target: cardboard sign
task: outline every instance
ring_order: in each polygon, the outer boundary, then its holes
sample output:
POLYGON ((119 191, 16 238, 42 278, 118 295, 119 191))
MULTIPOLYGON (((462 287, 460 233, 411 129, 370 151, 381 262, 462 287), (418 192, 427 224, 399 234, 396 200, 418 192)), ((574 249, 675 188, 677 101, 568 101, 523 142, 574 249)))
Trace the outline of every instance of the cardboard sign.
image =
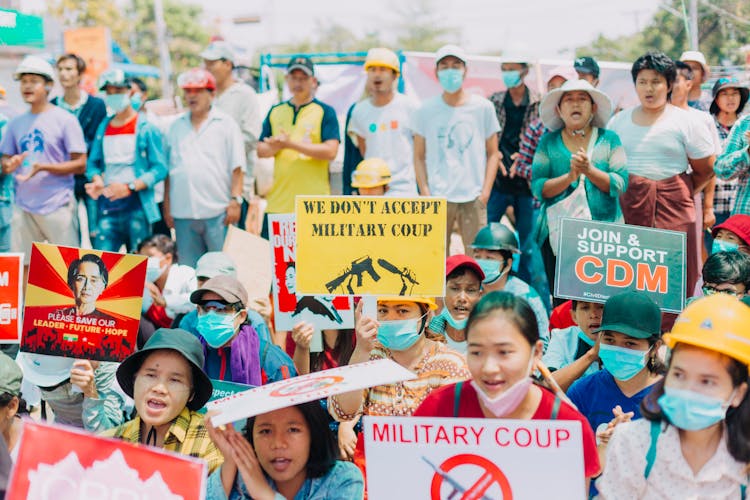
POLYGON ((237 278, 246 289, 250 301, 257 299, 267 300, 271 287, 272 277, 269 241, 231 225, 227 229, 227 233, 222 250, 231 257, 237 267, 237 278))
POLYGON ((555 280, 555 297, 595 302, 605 302, 610 296, 629 290, 646 292, 664 312, 679 313, 685 306, 685 257, 686 235, 681 232, 612 223, 563 218, 560 224, 561 229, 555 280))
POLYGON ((302 294, 401 295, 443 296, 445 283, 446 199, 432 197, 406 198, 352 196, 335 197, 313 196, 298 196, 296 200, 297 242, 297 291, 302 294))
POLYGON ((113 253, 37 243, 33 243, 31 255, 23 322, 22 351, 35 353, 105 361, 121 361, 135 350, 146 272, 147 258, 141 255, 113 253))
POLYGON ((290 331, 296 323, 303 321, 313 324, 317 329, 335 329, 354 328, 353 301, 351 297, 343 296, 336 297, 331 295, 306 296, 296 295, 296 262, 295 258, 296 238, 294 214, 269 214, 268 219, 274 271, 273 287, 274 307, 274 323, 277 331, 290 331))
POLYGON ((368 498, 375 500, 394 498, 394 485, 398 485, 398 498, 442 500, 452 498, 475 499, 525 499, 534 498, 581 499, 586 497, 581 423, 577 421, 555 420, 532 420, 376 417, 364 416, 365 451, 367 458, 367 480, 368 498), (541 481, 540 471, 545 471, 541 481))
POLYGON ((208 411, 216 410, 220 413, 211 418, 213 425, 217 426, 298 404, 324 398, 333 395, 385 384, 414 379, 416 375, 390 359, 380 359, 316 372, 262 386, 207 404, 208 411))
POLYGON ((140 446, 119 440, 99 437, 77 429, 40 424, 25 419, 18 457, 12 471, 6 500, 76 500, 84 498, 119 499, 200 500, 205 498, 207 466, 204 461, 188 456, 167 452, 148 446, 140 446))
POLYGON ((64 52, 78 54, 86 63, 86 70, 82 76, 81 85, 88 93, 96 94, 98 90, 97 80, 100 75, 112 65, 112 43, 109 28, 104 26, 97 26, 93 27, 84 27, 64 30, 63 35, 64 52))
POLYGON ((22 302, 23 260, 24 253, 5 253, 0 255, 0 344, 19 344, 21 335, 21 319, 20 310, 22 302))

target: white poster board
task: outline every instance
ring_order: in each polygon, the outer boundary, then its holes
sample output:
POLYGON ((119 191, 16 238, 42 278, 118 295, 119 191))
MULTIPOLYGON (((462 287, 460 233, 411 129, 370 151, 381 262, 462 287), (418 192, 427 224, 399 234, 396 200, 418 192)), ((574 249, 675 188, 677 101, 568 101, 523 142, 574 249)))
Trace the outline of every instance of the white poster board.
POLYGON ((586 498, 581 422, 565 420, 531 420, 377 417, 364 416, 364 425, 368 496, 370 500, 419 499, 443 500, 452 499, 534 499, 578 500, 586 498))
POLYGON ((290 406, 327 397, 333 395, 416 378, 415 374, 390 359, 381 359, 372 361, 339 367, 312 373, 254 388, 207 404, 207 410, 220 412, 211 418, 213 425, 218 426, 290 406))
POLYGON ((250 302, 256 299, 267 300, 272 281, 272 275, 270 251, 270 244, 267 240, 231 225, 227 227, 227 232, 222 251, 231 257, 237 268, 237 279, 246 289, 250 302))

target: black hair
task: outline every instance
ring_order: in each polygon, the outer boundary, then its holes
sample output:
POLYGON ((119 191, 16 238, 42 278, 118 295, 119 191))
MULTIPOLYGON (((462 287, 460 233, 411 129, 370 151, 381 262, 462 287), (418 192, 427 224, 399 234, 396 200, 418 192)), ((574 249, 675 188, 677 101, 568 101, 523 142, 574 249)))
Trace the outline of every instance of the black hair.
MULTIPOLYGON (((736 460, 743 463, 750 462, 750 391, 748 391, 738 407, 731 407, 727 410, 725 421, 728 436, 727 444, 730 454, 736 460)), ((665 379, 661 379, 644 398, 640 405, 642 417, 654 421, 670 422, 664 414, 657 400, 664 394, 665 379)), ((743 383, 747 383, 749 379, 748 366, 733 358, 723 355, 729 360, 727 371, 731 378, 733 387, 738 387, 743 383)), ((669 360, 670 365, 674 356, 672 355, 669 360)), ((681 344, 677 344, 676 349, 681 344)))
MULTIPOLYGON (((339 331, 333 349, 333 354, 338 366, 344 366, 348 364, 355 346, 355 340, 354 329, 343 329, 339 331)), ((321 352, 310 352, 310 372, 316 372, 322 370, 323 362, 325 358, 325 351, 321 352)))
POLYGON ((78 269, 81 264, 85 262, 90 262, 95 264, 98 266, 100 274, 104 282, 105 288, 108 283, 108 270, 101 258, 95 254, 85 254, 80 258, 72 261, 68 268, 67 282, 70 289, 75 290, 75 281, 78 269))
POLYGON ((177 246, 176 242, 166 235, 160 234, 155 234, 140 243, 137 248, 138 253, 147 248, 155 248, 163 254, 166 255, 172 254, 174 264, 178 261, 177 246))
POLYGON ((481 279, 474 269, 466 265, 461 265, 453 270, 453 271, 446 276, 446 281, 453 279, 459 278, 469 273, 475 277, 476 279, 480 281, 480 287, 481 285, 481 279))
POLYGON ((723 251, 715 253, 708 257, 703 267, 702 274, 704 283, 718 284, 722 283, 737 284, 744 284, 747 290, 750 286, 750 256, 740 252, 734 251, 723 251))
POLYGON ((8 406, 14 398, 18 398, 19 402, 17 412, 18 415, 29 414, 29 410, 27 406, 27 402, 23 399, 21 395, 14 395, 7 392, 2 392, 4 393, 0 393, 0 408, 4 408, 8 406))
POLYGON ((148 88, 145 82, 141 79, 137 77, 133 77, 129 78, 130 83, 136 85, 140 90, 140 91, 144 93, 148 92, 148 88))
POLYGON ((634 83, 636 82, 638 74, 644 70, 653 70, 665 77, 668 85, 671 88, 676 78, 677 68, 674 61, 661 51, 650 51, 638 58, 634 63, 631 69, 631 75, 634 83))
POLYGON ((470 313, 467 322, 465 331, 467 341, 472 328, 476 322, 486 319, 502 311, 508 320, 515 325, 532 347, 540 340, 538 324, 534 311, 526 300, 509 292, 501 291, 494 291, 485 295, 475 306, 470 313))
POLYGON ((693 70, 689 65, 682 61, 678 60, 679 61, 675 61, 676 70, 676 74, 682 75, 686 80, 691 81, 694 79, 694 74, 693 70))
POLYGON ((74 53, 65 53, 58 58, 56 62, 56 66, 59 66, 60 63, 67 60, 71 60, 75 61, 79 77, 80 75, 81 77, 86 70, 87 66, 85 60, 80 56, 74 53))
MULTIPOLYGON (((337 442, 329 426, 329 418, 327 412, 323 408, 320 401, 316 400, 299 404, 294 406, 302 413, 309 429, 310 441, 309 456, 306 466, 307 478, 316 478, 324 476, 333 468, 339 455, 337 442)), ((257 416, 247 418, 244 436, 254 449, 253 429, 257 416)))
POLYGON ((571 304, 571 308, 573 311, 577 310, 578 306, 581 301, 575 300, 571 300, 572 306, 571 304))

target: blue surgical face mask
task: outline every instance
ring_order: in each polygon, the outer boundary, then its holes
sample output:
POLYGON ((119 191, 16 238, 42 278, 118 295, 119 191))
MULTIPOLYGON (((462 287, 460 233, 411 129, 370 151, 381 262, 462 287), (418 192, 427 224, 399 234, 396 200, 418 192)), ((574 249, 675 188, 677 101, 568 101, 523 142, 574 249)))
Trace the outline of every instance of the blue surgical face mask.
POLYGON ((142 98, 142 94, 138 93, 134 93, 130 98, 130 103, 132 107, 135 111, 139 111, 143 103, 142 98))
POLYGON ((646 366, 648 351, 641 351, 614 346, 606 344, 601 344, 600 349, 599 356, 605 368, 615 379, 624 381, 632 378, 646 366))
POLYGON ((724 251, 724 252, 735 251, 735 252, 739 251, 739 246, 737 243, 725 240, 713 239, 711 254, 713 254, 724 251))
POLYGON ((104 96, 104 100, 107 107, 112 113, 118 113, 122 111, 127 108, 130 104, 130 99, 127 93, 122 94, 108 94, 104 96))
MULTIPOLYGON (((665 415, 674 426, 684 430, 694 431, 707 428, 723 420, 729 407, 729 403, 724 401, 689 390, 676 389, 665 386, 663 395, 658 399, 658 403, 665 415)), ((734 397, 736 391, 732 391, 729 401, 734 397)))
POLYGON ((146 281, 151 283, 157 280, 161 276, 163 269, 159 267, 160 261, 157 257, 149 257, 147 261, 146 277, 146 281))
POLYGON ((509 272, 507 264, 501 273, 500 261, 489 259, 476 259, 485 276, 483 283, 486 284, 492 284, 509 272))
POLYGON ((440 314, 441 317, 445 319, 445 320, 453 329, 458 330, 464 330, 468 321, 468 317, 460 320, 455 319, 450 313, 447 307, 444 307, 440 314))
POLYGON ((503 71, 502 75, 505 86, 510 89, 518 86, 522 82, 521 77, 521 72, 517 70, 513 70, 509 71, 503 71))
POLYGON ((423 320, 424 316, 416 319, 381 321, 378 328, 377 339, 383 346, 393 351, 403 351, 408 349, 416 343, 421 335, 419 323, 423 320))
POLYGON ((223 346, 232 338, 235 333, 234 320, 240 312, 233 315, 227 314, 220 314, 215 311, 209 311, 198 316, 197 329, 200 334, 206 341, 208 345, 214 348, 218 348, 223 346))
POLYGON ((440 85, 447 93, 455 93, 461 88, 464 76, 464 70, 449 68, 439 70, 437 74, 440 85))
POLYGON ((581 330, 579 328, 578 337, 580 339, 588 345, 592 347, 594 346, 595 342, 595 340, 593 340, 581 330))

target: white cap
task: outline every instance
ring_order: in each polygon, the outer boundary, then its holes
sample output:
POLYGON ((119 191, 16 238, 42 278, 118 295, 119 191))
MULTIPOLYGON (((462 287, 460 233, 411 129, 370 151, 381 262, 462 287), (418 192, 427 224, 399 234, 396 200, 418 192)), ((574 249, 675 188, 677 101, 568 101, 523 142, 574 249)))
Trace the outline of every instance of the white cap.
POLYGON ((460 46, 454 45, 449 44, 442 47, 436 52, 435 60, 436 64, 446 57, 452 56, 460 60, 466 64, 467 62, 467 56, 465 52, 460 46))
POLYGON ((74 362, 74 359, 62 357, 20 352, 16 358, 24 374, 24 379, 37 386, 42 387, 53 387, 70 378, 70 372, 74 362))
POLYGON ((710 72, 710 69, 707 64, 705 57, 703 53, 699 51, 684 51, 678 60, 685 62, 690 61, 698 62, 701 66, 703 70, 703 81, 705 81, 710 72))
POLYGON ((29 55, 23 59, 16 69, 13 76, 14 80, 19 80, 23 74, 34 74, 42 76, 53 82, 54 78, 54 70, 51 64, 42 58, 37 56, 29 55))
POLYGON ((579 78, 578 74, 575 69, 571 66, 559 66, 552 69, 548 72, 545 80, 547 83, 555 77, 560 77, 567 81, 570 80, 578 80, 579 78))

